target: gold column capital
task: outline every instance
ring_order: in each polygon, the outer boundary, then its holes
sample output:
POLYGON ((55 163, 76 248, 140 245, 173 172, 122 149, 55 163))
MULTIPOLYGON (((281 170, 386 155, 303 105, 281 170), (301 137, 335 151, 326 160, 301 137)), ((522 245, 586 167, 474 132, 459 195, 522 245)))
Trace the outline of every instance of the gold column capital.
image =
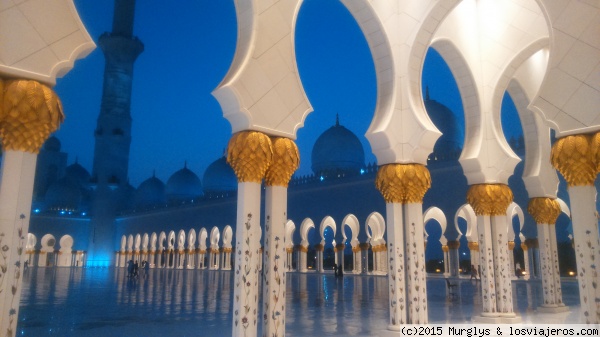
POLYGON ((528 250, 528 246, 524 243, 521 243, 521 247, 523 251, 527 251, 528 250))
POLYGON ((468 241, 468 247, 470 251, 477 251, 479 250, 479 246, 478 242, 474 241, 470 241, 469 243, 468 241))
POLYGON ((477 216, 486 215, 490 216, 505 215, 508 207, 513 200, 513 194, 508 185, 500 184, 477 184, 475 185, 471 185, 467 193, 467 201, 472 207, 477 216))
POLYGON ((510 250, 514 250, 515 246, 515 242, 513 241, 508 241, 508 249, 510 250))
POLYGON ((0 80, 0 138, 4 151, 10 150, 28 152, 37 154, 46 140, 52 132, 56 131, 64 119, 62 105, 56 93, 49 87, 33 80, 0 80))
POLYGON ((377 188, 385 199, 386 203, 400 203, 404 204, 411 203, 421 203, 425 194, 431 185, 431 178, 430 173, 424 165, 418 164, 388 164, 380 166, 378 170, 375 183, 377 188))
POLYGON ((300 158, 298 149, 294 141, 288 138, 280 137, 271 137, 273 155, 271 164, 266 171, 265 182, 267 186, 280 186, 287 187, 292 175, 299 166, 300 158))
POLYGON ((449 247, 446 245, 442 245, 442 247, 441 247, 443 252, 446 253, 449 251, 449 247))
POLYGON ((239 183, 248 182, 261 183, 265 173, 272 161, 273 153, 270 137, 263 133, 255 131, 242 131, 232 135, 227 147, 227 161, 234 171, 239 183))
POLYGON ((552 147, 551 156, 552 165, 563 175, 569 186, 592 186, 600 169, 600 132, 595 134, 584 134, 568 136, 558 139, 552 147))
POLYGON ((544 197, 538 197, 530 199, 527 210, 535 220, 537 224, 555 224, 558 217, 562 211, 559 204, 555 199, 544 197))
POLYGON ((458 249, 460 246, 460 242, 456 240, 452 240, 447 242, 447 247, 450 249, 458 249))

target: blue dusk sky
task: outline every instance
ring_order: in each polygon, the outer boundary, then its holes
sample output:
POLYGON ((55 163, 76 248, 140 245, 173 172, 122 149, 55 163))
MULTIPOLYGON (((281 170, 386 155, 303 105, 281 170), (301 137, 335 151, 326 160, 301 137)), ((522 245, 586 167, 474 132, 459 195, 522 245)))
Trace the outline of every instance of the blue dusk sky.
MULTIPOLYGON (((201 178, 207 166, 222 155, 231 134, 231 128, 215 98, 211 94, 226 74, 234 55, 237 30, 233 0, 178 1, 176 6, 159 1, 137 1, 134 34, 144 43, 145 49, 135 63, 131 111, 133 122, 129 169, 130 183, 135 187, 154 173, 164 182, 185 164, 201 178)), ((297 140, 301 156, 301 165, 297 175, 311 174, 310 152, 318 136, 335 123, 336 114, 340 115, 340 123, 355 133, 363 143, 367 164, 376 160, 364 135, 373 116, 376 98, 374 65, 366 41, 354 19, 338 0, 305 0, 300 10, 295 34, 296 52, 301 81, 314 110, 306 119, 304 127, 298 131, 297 140)), ((94 144, 93 134, 100 108, 104 65, 102 51, 97 47, 87 58, 77 61, 73 70, 57 82, 55 89, 63 101, 66 119, 56 135, 62 141, 62 150, 69 154, 68 165, 77 160, 91 172, 94 144)), ((430 97, 449 107, 463 123, 461 103, 457 87, 447 66, 435 51, 430 50, 426 59, 422 84, 429 87, 430 97)), ((74 0, 81 18, 94 40, 112 28, 113 1, 74 0)), ((508 138, 521 133, 513 103, 505 99, 503 118, 508 138)))

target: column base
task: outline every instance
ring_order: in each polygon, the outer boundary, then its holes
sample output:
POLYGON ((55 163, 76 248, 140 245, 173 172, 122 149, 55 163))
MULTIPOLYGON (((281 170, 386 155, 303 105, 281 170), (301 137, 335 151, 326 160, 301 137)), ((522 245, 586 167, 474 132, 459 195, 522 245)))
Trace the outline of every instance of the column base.
POLYGON ((560 305, 556 306, 541 306, 536 308, 536 311, 540 313, 558 313, 567 312, 570 310, 568 306, 563 305, 560 305))
POLYGON ((490 316, 485 316, 481 315, 471 317, 473 323, 492 324, 510 324, 521 323, 522 321, 520 316, 515 315, 511 317, 507 316, 499 316, 502 314, 490 314, 490 316))

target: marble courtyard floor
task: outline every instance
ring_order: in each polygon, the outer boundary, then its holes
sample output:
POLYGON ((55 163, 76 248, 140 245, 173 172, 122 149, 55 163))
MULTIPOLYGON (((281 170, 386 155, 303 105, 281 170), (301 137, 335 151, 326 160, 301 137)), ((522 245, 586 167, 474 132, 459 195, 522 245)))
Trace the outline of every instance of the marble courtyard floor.
MULTIPOLYGON (((103 336, 189 336, 216 337, 231 336, 233 273, 229 271, 185 270, 150 270, 149 275, 133 280, 127 278, 123 268, 30 268, 25 271, 17 335, 34 337, 53 336, 103 336)), ((388 276, 355 276, 346 274, 342 279, 336 279, 332 273, 319 274, 287 273, 287 311, 286 336, 376 336, 388 325, 388 276)), ((444 278, 430 277, 427 282, 430 323, 466 323, 480 310, 479 283, 461 279, 458 298, 454 300, 447 299, 444 278)), ((513 296, 516 304, 515 309, 522 317, 524 323, 580 323, 578 286, 575 280, 563 280, 563 300, 571 308, 570 312, 558 314, 542 314, 535 311, 541 302, 541 281, 513 281, 513 296)))

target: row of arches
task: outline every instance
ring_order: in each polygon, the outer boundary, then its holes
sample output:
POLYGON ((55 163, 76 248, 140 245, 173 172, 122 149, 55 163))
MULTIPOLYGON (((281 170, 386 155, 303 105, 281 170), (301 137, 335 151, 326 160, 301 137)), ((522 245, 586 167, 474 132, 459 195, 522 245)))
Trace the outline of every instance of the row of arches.
POLYGON ((233 231, 230 225, 226 225, 222 232, 215 226, 209 232, 203 227, 197 232, 192 228, 187 233, 183 230, 179 230, 177 234, 172 230, 167 233, 163 231, 157 234, 156 232, 122 236, 121 241, 120 251, 116 252, 116 267, 127 267, 127 262, 131 260, 138 263, 147 262, 150 268, 202 269, 225 270, 231 270, 231 259, 233 231))
POLYGON ((51 234, 46 234, 42 236, 38 245, 38 239, 33 233, 27 233, 27 240, 25 248, 26 258, 25 262, 30 266, 47 267, 59 266, 60 267, 83 267, 85 264, 85 259, 86 255, 84 251, 77 251, 73 250, 74 240, 72 236, 67 234, 62 236, 57 244, 56 238, 51 234))

